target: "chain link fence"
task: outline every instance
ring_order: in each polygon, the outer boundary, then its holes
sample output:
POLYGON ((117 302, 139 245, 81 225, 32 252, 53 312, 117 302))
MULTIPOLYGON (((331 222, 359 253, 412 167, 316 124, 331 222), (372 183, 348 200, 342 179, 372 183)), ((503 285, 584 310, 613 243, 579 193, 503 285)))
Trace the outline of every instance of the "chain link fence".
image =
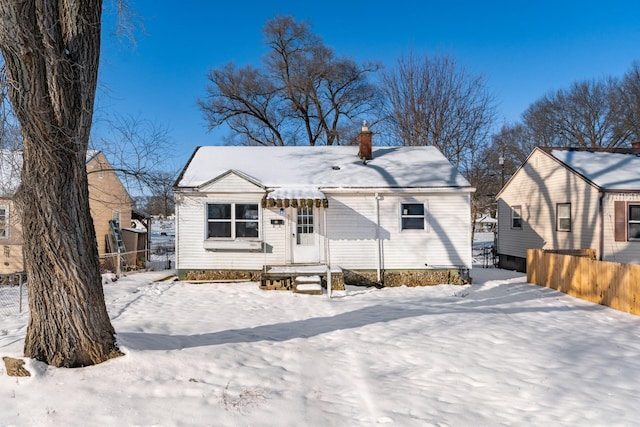
MULTIPOLYGON (((157 271, 171 269, 173 265, 174 255, 174 245, 157 245, 150 251, 129 252, 121 254, 107 254, 100 256, 101 274, 107 273, 122 274, 133 271, 157 271), (118 265, 121 266, 118 272, 118 265)), ((28 309, 27 290, 27 280, 23 271, 9 274, 0 274, 0 317, 18 314, 28 309)))
POLYGON ((113 253, 105 254, 100 256, 100 265, 102 274, 111 273, 118 275, 133 271, 157 271, 171 269, 173 264, 175 250, 173 245, 152 245, 152 249, 148 251, 132 251, 121 253, 113 253))
POLYGON ((473 244, 473 251, 472 253, 474 264, 482 267, 483 268, 489 268, 497 266, 497 260, 498 262, 496 247, 496 235, 492 232, 476 233, 476 238, 473 244))
POLYGON ((5 274, 0 275, 0 317, 17 314, 27 309, 27 294, 26 277, 23 272, 15 272, 17 273, 5 274))

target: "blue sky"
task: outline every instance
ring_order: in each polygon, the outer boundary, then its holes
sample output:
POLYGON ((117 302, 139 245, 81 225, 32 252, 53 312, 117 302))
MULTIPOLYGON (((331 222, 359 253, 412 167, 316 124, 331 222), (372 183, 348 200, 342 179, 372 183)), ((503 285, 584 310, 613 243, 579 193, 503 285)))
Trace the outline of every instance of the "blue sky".
MULTIPOLYGON (((210 132, 195 101, 205 95, 207 71, 232 61, 241 66, 249 64, 258 65, 266 51, 261 30, 266 20, 277 15, 292 15, 298 20, 309 20, 314 32, 339 54, 350 56, 359 61, 376 60, 388 68, 393 67, 399 56, 409 50, 418 55, 448 54, 469 70, 484 76, 497 102, 498 125, 515 122, 530 104, 550 91, 568 87, 572 82, 609 76, 621 77, 640 56, 640 2, 630 1, 467 1, 386 1, 382 0, 268 1, 129 0, 145 29, 136 33, 136 46, 120 41, 112 34, 114 29, 113 2, 106 0, 105 5, 99 88, 96 115, 98 120, 117 114, 144 119, 166 127, 175 150, 172 167, 182 167, 197 146, 221 144, 221 131, 210 132)), ((103 132, 98 125, 94 137, 103 132)))

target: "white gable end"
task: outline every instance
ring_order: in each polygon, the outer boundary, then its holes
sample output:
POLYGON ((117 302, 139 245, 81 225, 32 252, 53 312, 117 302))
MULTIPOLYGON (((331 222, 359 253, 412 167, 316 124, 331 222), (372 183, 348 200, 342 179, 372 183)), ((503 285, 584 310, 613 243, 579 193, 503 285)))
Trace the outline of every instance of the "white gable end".
POLYGON ((199 192, 208 193, 264 193, 265 189, 259 185, 240 175, 232 171, 230 171, 210 181, 199 188, 199 192))

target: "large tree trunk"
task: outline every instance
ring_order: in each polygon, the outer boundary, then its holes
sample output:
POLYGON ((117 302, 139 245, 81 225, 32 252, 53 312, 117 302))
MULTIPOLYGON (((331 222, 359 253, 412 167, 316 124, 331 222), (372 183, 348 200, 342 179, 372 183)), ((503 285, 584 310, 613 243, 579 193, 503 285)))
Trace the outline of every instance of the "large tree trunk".
POLYGON ((100 44, 101 0, 0 0, 0 47, 5 61, 7 77, 11 85, 10 98, 22 128, 24 148, 21 186, 16 197, 22 219, 24 238, 25 266, 28 279, 30 317, 25 345, 25 355, 56 366, 75 367, 99 363, 117 354, 114 331, 106 310, 100 275, 96 238, 89 207, 86 158, 97 78, 100 44))

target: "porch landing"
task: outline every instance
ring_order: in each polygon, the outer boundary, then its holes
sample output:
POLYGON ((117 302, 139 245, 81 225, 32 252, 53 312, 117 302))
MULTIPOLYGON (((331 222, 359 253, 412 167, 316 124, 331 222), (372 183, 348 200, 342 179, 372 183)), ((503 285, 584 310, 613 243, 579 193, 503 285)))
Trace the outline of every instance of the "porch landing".
MULTIPOLYGON (((267 290, 290 290, 297 293, 312 294, 322 295, 323 289, 327 287, 329 269, 326 264, 294 264, 292 265, 264 265, 261 275, 260 289, 267 290)), ((331 267, 331 278, 337 278, 342 276, 342 270, 338 267, 331 267)))

